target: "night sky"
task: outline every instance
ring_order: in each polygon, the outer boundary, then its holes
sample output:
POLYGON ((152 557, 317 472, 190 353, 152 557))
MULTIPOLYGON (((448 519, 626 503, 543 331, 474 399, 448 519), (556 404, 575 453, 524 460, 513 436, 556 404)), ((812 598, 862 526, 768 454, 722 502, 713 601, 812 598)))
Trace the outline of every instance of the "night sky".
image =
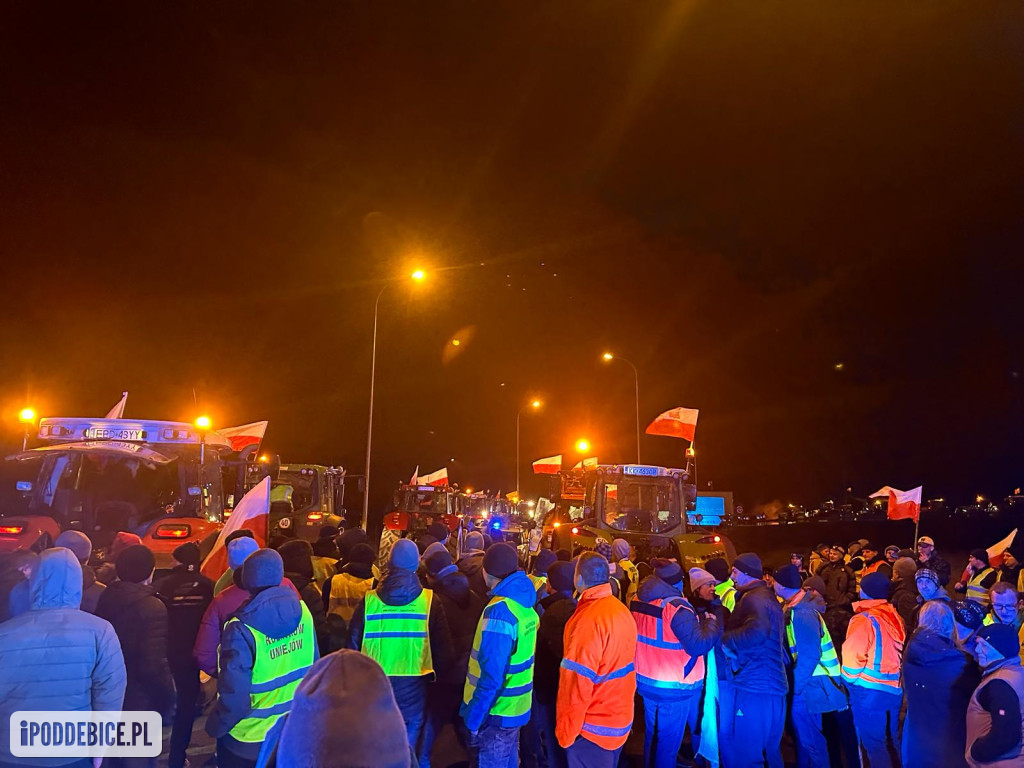
MULTIPOLYGON (((527 462, 560 451, 575 462, 575 438, 587 436, 603 461, 630 460, 635 452, 633 378, 626 363, 599 361, 608 349, 639 368, 642 421, 674 406, 699 407, 698 478, 750 505, 776 498, 810 504, 843 491, 923 485, 927 496, 1004 495, 1024 482, 1024 313, 1020 312, 1024 247, 1024 13, 1019 3, 583 2, 197 3, 3 3, 0 27, 0 274, 3 296, 0 388, 4 449, 17 448, 16 411, 31 402, 45 415, 102 415, 128 390, 127 416, 190 420, 202 409, 222 426, 269 418, 267 447, 290 461, 338 463, 360 473, 365 447, 373 302, 385 279, 398 277, 381 298, 373 481, 376 507, 398 480, 445 465, 463 487, 513 489, 516 412, 536 395, 546 407, 521 419, 524 491, 539 492, 527 462), (415 288, 405 278, 421 265, 430 278, 415 288)), ((679 465, 685 442, 645 436, 644 460, 679 465)))

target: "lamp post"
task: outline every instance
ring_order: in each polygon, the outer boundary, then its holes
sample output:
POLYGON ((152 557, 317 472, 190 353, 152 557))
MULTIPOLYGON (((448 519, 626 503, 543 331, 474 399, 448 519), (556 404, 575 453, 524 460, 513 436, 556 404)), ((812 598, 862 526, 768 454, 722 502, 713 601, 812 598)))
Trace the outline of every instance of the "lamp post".
POLYGON ((640 426, 639 403, 639 378, 636 366, 630 361, 620 356, 614 355, 610 352, 606 352, 601 356, 605 362, 609 362, 613 360, 618 360, 628 364, 634 373, 635 389, 636 425, 637 464, 641 463, 640 452, 640 426))
POLYGON ((29 430, 36 420, 37 416, 36 412, 33 408, 25 407, 19 413, 19 421, 23 426, 23 451, 27 450, 27 442, 29 435, 29 430))
POLYGON ((591 445, 589 441, 584 438, 582 438, 577 441, 575 446, 577 453, 584 454, 590 451, 591 445))
POLYGON ((528 408, 536 410, 542 406, 542 401, 535 399, 529 403, 520 408, 517 413, 516 422, 516 493, 518 498, 520 492, 520 418, 523 412, 528 408))
MULTIPOLYGON (((377 337, 379 302, 384 293, 393 281, 389 281, 382 287, 375 300, 371 360, 371 373, 369 407, 368 428, 364 475, 364 492, 362 516, 362 530, 367 530, 369 499, 372 439, 375 385, 375 372, 377 337)), ((426 276, 424 270, 418 269, 411 273, 410 278, 417 282, 422 282, 426 276)))

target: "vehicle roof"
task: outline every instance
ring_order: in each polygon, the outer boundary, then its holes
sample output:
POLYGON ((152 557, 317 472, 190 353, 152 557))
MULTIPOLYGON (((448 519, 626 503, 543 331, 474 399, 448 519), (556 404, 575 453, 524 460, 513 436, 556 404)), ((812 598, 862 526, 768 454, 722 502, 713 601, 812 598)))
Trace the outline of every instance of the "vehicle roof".
MULTIPOLYGON (((57 441, 68 443, 72 442, 113 440, 124 443, 163 444, 200 444, 202 435, 193 424, 174 421, 68 417, 48 417, 40 419, 38 438, 45 442, 57 441)), ((230 442, 217 432, 212 431, 205 434, 205 444, 213 448, 230 450, 230 442)))

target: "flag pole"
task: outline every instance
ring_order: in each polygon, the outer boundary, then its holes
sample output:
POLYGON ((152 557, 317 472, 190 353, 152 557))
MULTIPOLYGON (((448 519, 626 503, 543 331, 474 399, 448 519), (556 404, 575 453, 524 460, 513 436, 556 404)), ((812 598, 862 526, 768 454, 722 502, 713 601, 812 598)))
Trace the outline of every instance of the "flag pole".
POLYGON ((918 507, 918 514, 915 519, 914 538, 911 549, 916 549, 918 538, 920 517, 921 511, 918 507))

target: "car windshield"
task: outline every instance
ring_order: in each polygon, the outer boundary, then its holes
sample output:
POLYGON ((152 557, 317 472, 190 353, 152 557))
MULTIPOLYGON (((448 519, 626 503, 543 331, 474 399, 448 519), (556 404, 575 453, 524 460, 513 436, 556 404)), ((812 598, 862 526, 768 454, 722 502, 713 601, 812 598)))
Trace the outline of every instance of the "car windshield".
POLYGON ((617 530, 641 533, 666 533, 680 526, 680 504, 676 482, 659 479, 623 478, 615 482, 604 482, 602 501, 604 523, 617 530))

